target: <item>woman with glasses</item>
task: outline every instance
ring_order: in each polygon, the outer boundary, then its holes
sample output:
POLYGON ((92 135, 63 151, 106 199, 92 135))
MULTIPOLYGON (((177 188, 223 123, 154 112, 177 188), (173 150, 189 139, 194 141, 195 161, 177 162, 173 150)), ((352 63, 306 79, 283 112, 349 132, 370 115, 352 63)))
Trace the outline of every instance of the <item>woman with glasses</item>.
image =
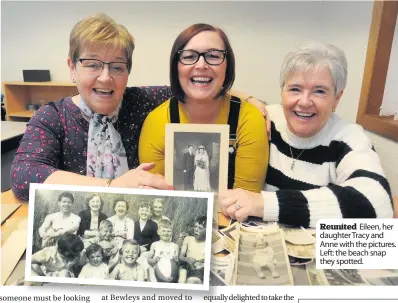
POLYGON ((19 198, 28 200, 29 183, 44 183, 101 186, 153 188, 171 189, 162 176, 152 174, 146 171, 153 167, 153 163, 138 166, 137 151, 138 139, 141 125, 148 112, 161 102, 170 96, 169 89, 165 87, 126 88, 132 62, 132 56, 135 45, 133 38, 124 26, 117 24, 105 14, 83 19, 75 25, 70 34, 68 64, 72 81, 77 84, 78 94, 41 107, 29 122, 27 129, 18 149, 11 169, 12 189, 19 198))
MULTIPOLYGON (((30 183, 44 183, 101 186, 171 189, 162 176, 150 174, 147 170, 153 167, 154 163, 148 163, 138 166, 138 140, 143 121, 151 110, 171 96, 170 87, 160 86, 126 88, 127 80, 131 70, 133 49, 135 48, 134 39, 124 26, 118 24, 106 15, 102 14, 84 19, 74 26, 70 34, 68 64, 72 81, 77 84, 78 95, 64 98, 57 102, 52 102, 40 108, 29 122, 27 129, 15 156, 11 170, 12 189, 17 196, 24 200, 28 199, 30 183)), ((255 98, 249 101, 256 104, 255 98)))
POLYGON ((245 221, 249 215, 260 217, 267 221, 277 221, 283 224, 307 227, 315 227, 318 220, 332 218, 392 218, 393 213, 391 189, 383 171, 379 157, 373 147, 372 143, 361 127, 343 120, 334 113, 344 92, 347 79, 347 60, 343 51, 335 46, 312 41, 303 45, 287 55, 282 65, 280 77, 282 104, 272 105, 267 108, 272 122, 271 132, 272 136, 270 152, 271 161, 266 180, 265 190, 260 194, 238 189, 220 193, 219 199, 223 213, 239 221, 245 221))
POLYGON ((144 123, 140 138, 139 149, 139 158, 141 163, 150 162, 157 163, 150 171, 164 175, 165 135, 165 124, 172 123, 219 124, 230 124, 230 140, 234 143, 230 146, 228 188, 236 187, 258 192, 263 188, 268 161, 268 142, 265 131, 265 120, 256 107, 233 96, 229 92, 235 79, 235 63, 234 54, 226 34, 220 29, 207 24, 196 24, 187 28, 177 37, 171 50, 170 63, 170 80, 173 97, 161 105, 149 114, 144 123))

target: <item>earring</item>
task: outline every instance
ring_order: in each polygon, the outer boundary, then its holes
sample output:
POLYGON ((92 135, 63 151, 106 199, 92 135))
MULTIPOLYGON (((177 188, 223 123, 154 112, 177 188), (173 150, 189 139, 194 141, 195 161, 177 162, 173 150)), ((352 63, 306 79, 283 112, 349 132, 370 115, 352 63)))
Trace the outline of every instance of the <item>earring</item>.
POLYGON ((72 82, 72 83, 76 83, 76 81, 73 77, 72 82))
POLYGON ((336 110, 336 108, 334 108, 333 107, 332 112, 335 112, 336 110))

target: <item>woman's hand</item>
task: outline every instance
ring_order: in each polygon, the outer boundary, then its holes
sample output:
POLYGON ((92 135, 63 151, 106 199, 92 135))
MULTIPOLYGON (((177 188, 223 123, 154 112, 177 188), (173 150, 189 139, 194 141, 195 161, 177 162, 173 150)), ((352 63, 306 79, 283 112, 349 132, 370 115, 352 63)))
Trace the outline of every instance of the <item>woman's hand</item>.
POLYGON ((241 189, 234 189, 220 192, 219 197, 219 201, 221 209, 223 214, 237 220, 237 221, 242 222, 246 220, 249 216, 253 216, 262 218, 264 210, 264 201, 262 197, 261 193, 256 193, 241 189))
POLYGON ((121 176, 115 179, 111 182, 110 187, 136 188, 144 188, 170 190, 175 189, 171 185, 167 183, 164 177, 158 174, 153 174, 147 171, 154 167, 156 163, 143 163, 135 169, 130 170, 121 176))
POLYGON ((257 99, 253 97, 252 97, 248 99, 247 100, 247 101, 258 108, 266 120, 266 129, 268 136, 269 140, 271 140, 271 121, 269 118, 268 111, 267 113, 266 107, 264 102, 257 99))

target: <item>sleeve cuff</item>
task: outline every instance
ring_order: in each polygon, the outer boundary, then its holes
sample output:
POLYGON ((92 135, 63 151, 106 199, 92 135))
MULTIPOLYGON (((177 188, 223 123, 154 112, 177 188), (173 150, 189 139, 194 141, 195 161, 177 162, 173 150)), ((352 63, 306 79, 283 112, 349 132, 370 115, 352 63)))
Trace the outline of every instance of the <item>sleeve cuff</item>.
POLYGON ((276 192, 270 192, 262 191, 261 194, 264 201, 264 209, 263 220, 265 221, 278 222, 279 220, 279 205, 277 197, 276 192))

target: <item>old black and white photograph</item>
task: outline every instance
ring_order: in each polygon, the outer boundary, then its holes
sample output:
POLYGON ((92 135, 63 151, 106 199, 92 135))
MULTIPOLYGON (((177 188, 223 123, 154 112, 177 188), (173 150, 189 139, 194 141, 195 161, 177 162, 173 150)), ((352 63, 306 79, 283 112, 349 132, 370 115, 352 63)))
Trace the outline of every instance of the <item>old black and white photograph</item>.
POLYGON ((237 265, 236 281, 235 285, 293 285, 293 279, 289 263, 287 256, 287 252, 282 230, 278 226, 270 225, 262 228, 248 227, 242 226, 239 235, 239 249, 237 265))
POLYGON ((360 274, 359 270, 357 269, 324 269, 324 274, 327 280, 329 285, 333 286, 352 285, 367 285, 367 283, 360 274))
POLYGON ((28 238, 25 273, 26 281, 99 285, 137 286, 144 287, 208 290, 209 284, 213 201, 214 197, 212 193, 113 188, 40 184, 31 184, 29 206, 28 238))
POLYGON ((192 191, 217 192, 227 188, 228 158, 228 143, 229 125, 177 124, 168 124, 166 127, 166 152, 165 161, 166 178, 177 190, 192 191))

